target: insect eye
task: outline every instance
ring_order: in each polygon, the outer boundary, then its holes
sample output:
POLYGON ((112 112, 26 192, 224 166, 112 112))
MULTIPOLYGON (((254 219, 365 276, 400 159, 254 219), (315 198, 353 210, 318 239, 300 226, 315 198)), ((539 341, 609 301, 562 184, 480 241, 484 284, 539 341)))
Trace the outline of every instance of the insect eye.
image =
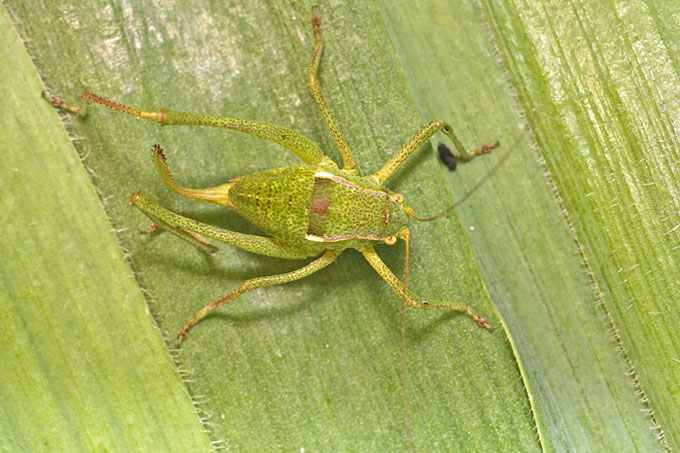
POLYGON ((401 194, 397 193, 391 195, 392 200, 400 204, 401 204, 404 202, 404 198, 401 194))
POLYGON ((389 236, 384 239, 384 243, 388 245, 393 245, 396 243, 397 239, 398 238, 394 235, 390 236, 389 236))

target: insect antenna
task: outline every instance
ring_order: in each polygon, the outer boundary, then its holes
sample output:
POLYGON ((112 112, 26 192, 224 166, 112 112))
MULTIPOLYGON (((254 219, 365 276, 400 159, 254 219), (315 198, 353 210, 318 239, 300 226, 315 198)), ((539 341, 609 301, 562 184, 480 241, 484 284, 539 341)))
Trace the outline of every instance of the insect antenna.
POLYGON ((441 212, 431 217, 418 217, 408 206, 405 210, 406 214, 412 217, 416 220, 426 222, 436 220, 445 216, 466 201, 492 177, 504 164, 507 160, 518 147, 528 132, 524 132, 513 142, 509 149, 487 173, 469 190, 456 202, 441 212))
POLYGON ((404 397, 406 431, 409 446, 409 451, 414 451, 413 440, 410 404, 410 399, 408 389, 408 377, 406 351, 406 311, 408 295, 407 290, 408 269, 409 267, 410 233, 408 229, 404 229, 399 233, 405 244, 405 259, 403 283, 401 315, 401 343, 400 347, 401 351, 402 377, 402 385, 404 397))

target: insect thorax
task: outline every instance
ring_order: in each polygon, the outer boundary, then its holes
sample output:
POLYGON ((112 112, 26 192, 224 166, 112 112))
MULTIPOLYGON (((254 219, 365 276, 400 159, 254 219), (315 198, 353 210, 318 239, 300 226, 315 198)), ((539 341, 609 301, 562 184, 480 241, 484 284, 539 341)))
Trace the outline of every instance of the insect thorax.
POLYGON ((395 202, 387 191, 371 182, 367 177, 340 175, 334 174, 319 166, 307 165, 299 165, 269 170, 243 177, 229 190, 229 196, 237 212, 260 229, 274 237, 298 243, 305 242, 318 248, 317 244, 324 243, 330 248, 342 247, 343 242, 347 247, 355 247, 365 243, 377 242, 397 233, 407 225, 407 218, 401 205, 395 202))
POLYGON ((338 242, 359 239, 374 241, 380 241, 394 234, 405 226, 405 215, 401 223, 399 213, 404 211, 391 198, 389 193, 380 187, 375 187, 367 178, 354 176, 345 177, 322 171, 314 173, 314 184, 310 204, 310 219, 307 235, 308 239, 326 242, 338 242))

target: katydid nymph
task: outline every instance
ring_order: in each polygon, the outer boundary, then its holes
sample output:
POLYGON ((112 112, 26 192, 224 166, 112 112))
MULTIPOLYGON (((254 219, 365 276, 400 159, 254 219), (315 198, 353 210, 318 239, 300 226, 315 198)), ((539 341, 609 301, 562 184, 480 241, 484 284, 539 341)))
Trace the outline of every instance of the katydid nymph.
POLYGON ((292 282, 314 273, 329 265, 346 249, 358 250, 373 268, 402 300, 404 305, 421 309, 439 308, 459 311, 471 318, 481 327, 493 332, 493 327, 467 304, 460 302, 428 300, 417 297, 407 289, 409 253, 409 217, 419 220, 429 220, 418 217, 406 203, 402 195, 390 191, 384 185, 399 166, 437 132, 442 132, 452 141, 462 161, 468 161, 481 154, 492 150, 499 142, 468 151, 454 133, 450 125, 443 121, 433 121, 425 126, 376 172, 367 176, 359 175, 354 157, 333 118, 323 96, 317 75, 322 53, 321 20, 314 6, 312 13, 312 21, 315 43, 308 71, 308 88, 339 149, 343 162, 342 168, 323 153, 320 147, 306 137, 289 129, 248 120, 167 110, 145 111, 114 102, 87 91, 81 96, 79 105, 65 103, 57 96, 42 95, 53 105, 81 116, 85 115, 90 101, 118 111, 157 122, 160 126, 175 125, 210 126, 236 130, 274 142, 290 150, 302 160, 301 164, 268 170, 232 179, 222 185, 205 189, 188 189, 177 184, 171 174, 160 146, 153 145, 153 164, 163 183, 174 192, 189 198, 208 201, 231 208, 268 236, 261 236, 230 231, 193 220, 168 210, 139 191, 131 195, 131 203, 152 220, 152 230, 160 229, 170 232, 205 252, 216 252, 216 248, 203 238, 209 238, 256 254, 287 259, 314 258, 311 262, 292 272, 249 279, 230 293, 195 312, 184 324, 178 334, 177 348, 185 340, 190 329, 216 308, 233 301, 245 292, 258 288, 292 282), (381 244, 394 245, 398 239, 404 240, 406 253, 403 281, 395 276, 376 253, 374 246, 381 244))

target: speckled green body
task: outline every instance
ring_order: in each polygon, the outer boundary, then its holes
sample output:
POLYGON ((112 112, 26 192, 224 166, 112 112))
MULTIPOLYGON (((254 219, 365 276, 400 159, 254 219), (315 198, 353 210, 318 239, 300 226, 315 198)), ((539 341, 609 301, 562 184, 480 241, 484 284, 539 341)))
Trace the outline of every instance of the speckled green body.
POLYGON ((132 194, 130 201, 153 221, 150 231, 165 230, 190 243, 204 252, 214 253, 218 249, 203 238, 209 238, 261 255, 290 259, 321 255, 301 268, 281 274, 249 279, 232 292, 197 311, 186 322, 178 335, 178 347, 185 338, 189 329, 217 307, 232 301, 245 292, 256 288, 287 283, 303 278, 331 264, 342 251, 349 248, 357 249, 406 305, 422 309, 433 308, 453 309, 464 313, 476 321, 479 326, 492 331, 493 327, 464 303, 435 301, 418 298, 405 288, 408 265, 408 216, 421 220, 404 203, 404 197, 386 190, 382 185, 406 159, 435 133, 440 130, 451 139, 462 159, 466 161, 497 146, 498 142, 470 151, 466 150, 449 124, 443 121, 433 121, 425 126, 373 175, 359 176, 353 155, 333 118, 323 97, 317 75, 323 44, 320 31, 321 20, 313 6, 312 23, 314 30, 315 44, 308 72, 308 85, 310 92, 335 140, 343 160, 343 169, 322 153, 321 148, 308 138, 294 131, 273 125, 244 119, 167 110, 147 111, 114 102, 88 91, 82 94, 79 105, 67 104, 57 96, 43 95, 53 106, 84 116, 89 100, 117 111, 154 121, 163 126, 182 125, 219 127, 236 130, 277 143, 297 155, 305 164, 269 170, 241 177, 216 187, 204 189, 190 189, 177 184, 171 174, 161 147, 155 144, 152 150, 154 166, 163 183, 172 190, 184 196, 234 208, 236 212, 269 236, 262 236, 235 232, 193 220, 168 210, 139 191, 132 194), (405 241, 406 257, 404 282, 400 281, 383 262, 372 247, 379 243, 394 245, 399 237, 405 241))
POLYGON ((228 195, 237 213, 267 234, 310 256, 316 255, 325 250, 340 251, 349 248, 359 249, 382 241, 407 227, 408 219, 403 207, 391 198, 391 193, 378 184, 372 176, 359 176, 339 169, 336 164, 326 158, 318 165, 298 165, 268 170, 242 177, 229 189, 228 195))

